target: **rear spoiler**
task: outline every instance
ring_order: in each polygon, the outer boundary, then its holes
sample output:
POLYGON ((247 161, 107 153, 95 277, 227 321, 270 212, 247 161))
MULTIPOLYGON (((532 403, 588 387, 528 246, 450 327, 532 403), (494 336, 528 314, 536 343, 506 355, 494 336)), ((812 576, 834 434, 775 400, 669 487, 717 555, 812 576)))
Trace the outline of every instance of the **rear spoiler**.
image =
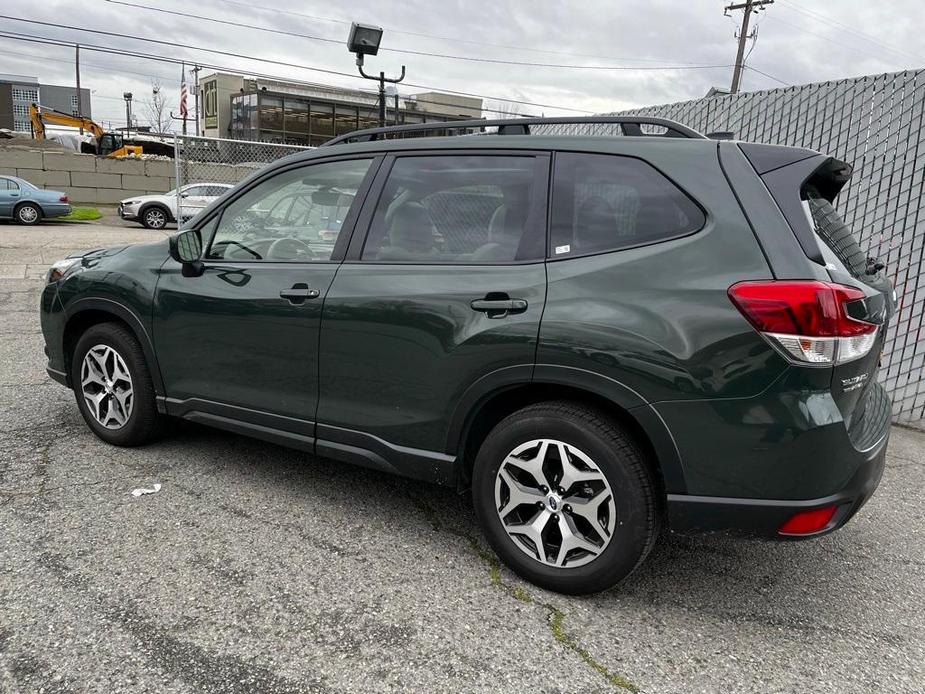
POLYGON ((808 149, 764 144, 738 143, 740 148, 765 184, 786 219, 807 257, 820 265, 825 264, 815 233, 802 207, 803 193, 806 186, 811 185, 831 203, 851 178, 853 170, 850 164, 808 149))

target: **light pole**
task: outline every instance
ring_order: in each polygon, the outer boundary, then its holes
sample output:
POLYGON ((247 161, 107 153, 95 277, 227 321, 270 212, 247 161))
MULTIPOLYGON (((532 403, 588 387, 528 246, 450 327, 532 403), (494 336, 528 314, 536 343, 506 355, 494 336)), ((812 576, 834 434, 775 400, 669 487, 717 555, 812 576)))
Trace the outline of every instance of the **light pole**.
POLYGON ((386 101, 385 86, 386 82, 394 84, 401 82, 405 76, 405 66, 402 65, 400 77, 394 78, 387 78, 384 72, 380 72, 378 77, 365 73, 363 69, 365 55, 377 55, 383 32, 381 28, 370 25, 361 24, 354 22, 351 26, 347 44, 350 51, 356 55, 356 64, 362 77, 379 82, 379 126, 384 128, 386 119, 386 101))
POLYGON ((133 96, 132 92, 124 92, 123 95, 126 105, 126 131, 125 135, 127 138, 130 134, 131 122, 131 107, 133 96))

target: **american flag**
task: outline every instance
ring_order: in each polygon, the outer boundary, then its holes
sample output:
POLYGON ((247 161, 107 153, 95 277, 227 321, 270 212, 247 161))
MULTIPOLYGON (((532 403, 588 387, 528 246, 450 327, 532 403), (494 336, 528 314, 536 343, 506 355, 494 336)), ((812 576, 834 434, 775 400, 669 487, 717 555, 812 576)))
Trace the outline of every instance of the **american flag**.
POLYGON ((188 115, 188 108, 187 104, 188 94, 188 88, 186 78, 185 64, 182 64, 181 69, 180 102, 179 106, 180 116, 184 119, 186 119, 188 115))

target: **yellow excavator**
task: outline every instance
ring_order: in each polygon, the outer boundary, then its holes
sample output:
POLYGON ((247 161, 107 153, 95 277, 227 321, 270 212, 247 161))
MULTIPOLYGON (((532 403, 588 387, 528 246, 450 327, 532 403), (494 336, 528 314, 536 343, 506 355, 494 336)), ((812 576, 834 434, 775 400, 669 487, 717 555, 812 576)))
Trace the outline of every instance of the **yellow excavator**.
POLYGON ((143 150, 142 146, 132 145, 125 145, 121 134, 105 132, 101 126, 89 118, 78 117, 32 103, 29 110, 34 138, 38 140, 46 138, 45 128, 46 124, 81 128, 91 134, 95 141, 94 153, 98 155, 113 158, 141 155, 143 150))

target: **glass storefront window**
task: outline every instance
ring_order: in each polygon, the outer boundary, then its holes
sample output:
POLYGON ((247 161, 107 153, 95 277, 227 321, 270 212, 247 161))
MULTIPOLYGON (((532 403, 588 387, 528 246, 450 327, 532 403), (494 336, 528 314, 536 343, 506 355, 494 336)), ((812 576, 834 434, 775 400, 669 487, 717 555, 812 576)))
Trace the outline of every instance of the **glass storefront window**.
POLYGON ((311 146, 318 146, 334 136, 335 131, 333 118, 334 108, 332 104, 327 104, 311 102, 311 146))
POLYGON ((358 129, 374 128, 379 127, 379 120, 378 109, 376 109, 361 107, 359 110, 359 118, 358 129))
POLYGON ((252 94, 234 95, 231 100, 231 119, 230 123, 231 135, 232 139, 257 140, 257 94, 252 94))
POLYGON ((307 100, 303 99, 295 99, 287 97, 284 102, 285 104, 285 130, 288 136, 292 138, 298 138, 299 135, 303 136, 309 134, 309 105, 307 100))
POLYGON ((335 113, 335 134, 339 135, 347 133, 357 129, 357 108, 355 107, 337 105, 335 113))
POLYGON ((265 131, 269 130, 278 131, 283 131, 284 127, 283 122, 283 103, 281 98, 261 95, 259 109, 259 124, 262 137, 265 131))

